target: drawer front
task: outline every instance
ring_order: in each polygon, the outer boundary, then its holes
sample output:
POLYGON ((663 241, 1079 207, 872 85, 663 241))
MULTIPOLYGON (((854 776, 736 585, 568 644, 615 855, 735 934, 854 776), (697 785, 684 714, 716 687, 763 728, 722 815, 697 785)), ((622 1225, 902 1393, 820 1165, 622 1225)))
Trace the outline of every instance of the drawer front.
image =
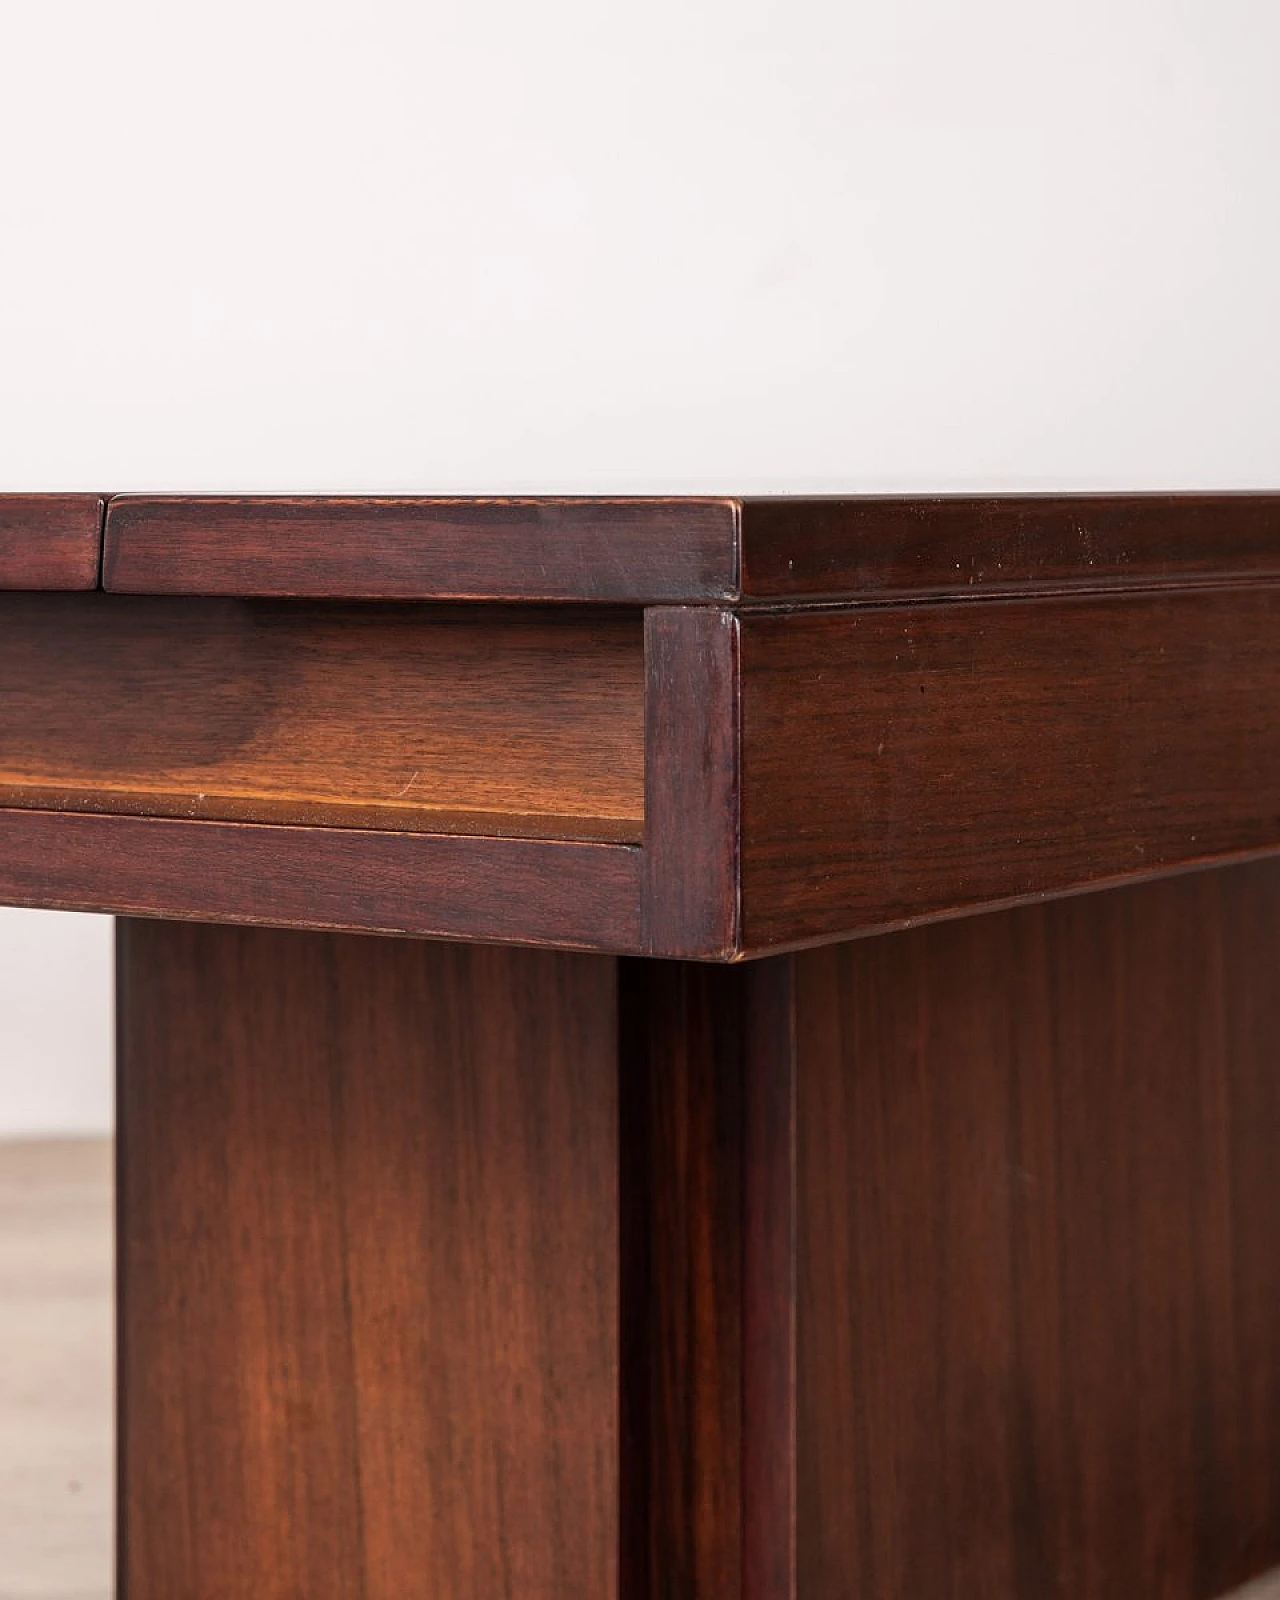
POLYGON ((292 602, 11 594, 0 600, 0 806, 433 833, 637 842, 643 828, 644 694, 641 615, 542 608, 322 605, 292 602))

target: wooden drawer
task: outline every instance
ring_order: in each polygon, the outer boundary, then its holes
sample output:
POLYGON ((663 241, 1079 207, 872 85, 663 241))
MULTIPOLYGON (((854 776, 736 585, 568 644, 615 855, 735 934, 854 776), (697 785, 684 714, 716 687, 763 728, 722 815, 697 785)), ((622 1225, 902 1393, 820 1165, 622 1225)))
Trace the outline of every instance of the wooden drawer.
MULTIPOLYGON (((922 501, 581 500, 123 496, 106 504, 100 593, 0 594, 0 895, 28 903, 200 918, 563 944, 663 956, 731 960, 1280 849, 1280 498, 1251 496, 922 501)), ((0 590, 39 582, 51 590, 96 574, 96 499, 0 499, 0 590), (45 563, 50 530, 83 526, 82 562, 45 563), (25 528, 4 567, 4 526, 25 528)))
POLYGON ((231 600, 8 594, 0 600, 0 806, 496 836, 639 842, 643 828, 644 702, 642 621, 639 613, 396 605, 371 606, 231 600))

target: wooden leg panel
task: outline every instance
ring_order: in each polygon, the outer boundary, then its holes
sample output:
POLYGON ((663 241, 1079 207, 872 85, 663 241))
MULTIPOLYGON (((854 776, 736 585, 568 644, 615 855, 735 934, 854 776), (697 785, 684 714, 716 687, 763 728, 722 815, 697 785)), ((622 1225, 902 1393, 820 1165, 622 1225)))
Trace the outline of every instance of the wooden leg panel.
POLYGON ((609 1597, 616 1592, 618 1263, 615 963, 603 958, 377 939, 130 921, 120 927, 121 1600, 496 1600, 500 1597, 609 1597))

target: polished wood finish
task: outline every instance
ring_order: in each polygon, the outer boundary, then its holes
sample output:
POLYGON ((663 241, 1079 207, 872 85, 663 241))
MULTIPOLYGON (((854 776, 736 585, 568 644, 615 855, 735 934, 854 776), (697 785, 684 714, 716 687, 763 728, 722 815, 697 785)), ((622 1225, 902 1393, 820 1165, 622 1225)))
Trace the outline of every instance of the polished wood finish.
POLYGON ((696 957, 729 957, 738 950, 738 731, 739 641, 737 616, 715 608, 652 608, 646 613, 645 652, 647 678, 645 827, 643 925, 645 951, 654 954, 696 957))
POLYGON ((621 1194, 623 1313, 621 1332, 622 1552, 620 1600, 661 1600, 670 1595, 731 1597, 741 1594, 742 1297, 742 1047, 737 970, 628 962, 622 964, 620 1001, 622 1168, 621 1194))
POLYGON ((620 972, 622 1167, 622 1600, 663 1600, 672 1594, 747 1600, 791 1600, 794 1559, 794 1377, 792 1037, 789 963, 785 960, 725 968, 666 962, 622 962, 620 972))
POLYGON ((739 504, 727 499, 624 499, 536 498, 482 499, 141 496, 113 498, 108 509, 104 569, 105 588, 128 593, 332 597, 344 598, 581 601, 639 604, 731 598, 736 588, 739 504))
MULTIPOLYGON (((1269 707, 1280 700, 1280 496, 1029 497, 1000 500, 361 500, 160 496, 113 499, 108 507, 106 584, 173 594, 11 598, 0 607, 0 806, 352 830, 355 842, 321 843, 309 901, 285 832, 252 836, 268 882, 287 874, 291 917, 300 924, 504 938, 520 917, 495 915, 491 890, 512 856, 428 851, 414 861, 473 863, 480 906, 456 878, 454 911, 409 915, 369 889, 396 851, 376 842, 378 830, 637 845, 638 860, 607 851, 573 858, 586 874, 546 903, 546 853, 529 852, 536 941, 555 925, 602 949, 690 959, 733 959, 1280 849, 1280 742, 1269 707), (347 908, 336 906, 328 867, 340 857, 354 884, 347 908), (340 601, 203 597, 203 593, 344 596, 340 601), (598 904, 625 883, 630 899, 602 919, 598 904), (454 597, 452 604, 410 605, 404 595, 454 597), (553 597, 615 606, 521 604, 553 597), (271 840, 283 850, 280 872, 262 855, 271 840), (570 892, 593 900, 575 917, 570 892)), ((156 893, 157 869, 141 868, 135 893, 116 869, 85 882, 80 900, 110 909, 262 917, 261 894, 156 893)), ((209 828, 165 848, 201 881, 236 873, 238 857, 197 859, 242 837, 209 828)), ((41 903, 36 875, 24 874, 26 900, 41 903)))
POLYGON ((1280 1118, 1280 862, 1266 862, 816 951, 796 957, 799 1237, 799 1600, 942 1595, 1113 1600, 1125 1595, 1197 1600, 1221 1593, 1280 1560, 1280 1171, 1275 1150, 1280 1118))
POLYGON ((105 587, 123 592, 408 599, 584 600, 639 604, 746 603, 931 594, 990 594, 1068 587, 1089 589, 1280 578, 1280 495, 1145 495, 658 499, 533 497, 506 499, 148 496, 116 496, 107 509, 105 587))
MULTIPOLYGON (((103 594, 0 597, 0 902, 121 912, 121 1600, 580 1597, 584 1600, 1208 1599, 1280 1560, 1280 1163, 1280 859, 1280 651, 1280 496, 1031 497, 1014 500, 336 500, 155 496, 109 503, 103 594)), ((35 520, 0 556, 29 580, 40 560, 35 520)))
POLYGON ((742 1454, 743 1600, 795 1600, 798 1549, 798 1467, 796 1421, 798 1266, 797 1237, 797 1002, 794 961, 781 957, 750 965, 741 998, 744 1032, 743 1197, 743 1449, 742 1454))
POLYGON ((640 841, 644 813, 644 668, 641 624, 638 614, 465 608, 321 606, 294 603, 17 595, 0 598, 0 806, 495 835, 640 841))
POLYGON ((640 850, 621 845, 254 825, 0 809, 0 902, 12 905, 315 929, 336 929, 630 952, 640 947, 640 850))
POLYGON ((379 1600, 616 1595, 618 1555, 618 1296, 615 964, 602 958, 326 936, 124 922, 120 942, 120 1210, 122 1446, 120 1594, 131 1600, 379 1600))
POLYGON ((747 951, 838 936, 1125 879, 1280 846, 1280 587, 818 611, 742 618, 742 940, 747 951))
POLYGON ((1280 494, 1124 494, 908 498, 858 497, 743 501, 740 599, 763 601, 848 598, 879 599, 910 595, 984 596, 1039 590, 1117 588, 1280 579, 1280 494))
POLYGON ((57 494, 35 495, 0 494, 0 590, 90 590, 98 584, 105 502, 101 496, 57 494))

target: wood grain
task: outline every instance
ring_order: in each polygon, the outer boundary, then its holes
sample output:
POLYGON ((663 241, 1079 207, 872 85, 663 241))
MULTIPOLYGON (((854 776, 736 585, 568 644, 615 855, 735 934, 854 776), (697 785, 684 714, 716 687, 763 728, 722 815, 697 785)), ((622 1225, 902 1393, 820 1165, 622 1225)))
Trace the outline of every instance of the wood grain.
POLYGON ((634 953, 640 948, 640 851, 632 846, 204 822, 0 809, 0 902, 11 905, 238 923, 496 941, 634 953))
POLYGON ((0 590, 92 590, 98 585, 105 501, 97 495, 30 495, 0 494, 0 590))
POLYGON ((859 1595, 894 1600, 940 1595, 1113 1600, 1122 1595, 1194 1600, 1222 1593, 1280 1560, 1280 1169, 1274 1155, 1280 1116, 1280 863, 1269 861, 797 955, 799 1182, 799 1600, 859 1595))
POLYGON ((163 600, 96 595, 0 597, 0 804, 89 811, 524 836, 640 840, 643 814, 643 651, 639 618, 620 614, 163 600))
POLYGON ((107 511, 105 586, 125 592, 372 598, 585 600, 648 604, 760 602, 931 594, 995 594, 1029 589, 1135 587, 1280 577, 1280 495, 1160 495, 736 499, 428 498, 129 496, 113 498, 107 511))
POLYGON ((742 1467, 743 1543, 743 1600, 795 1600, 798 1562, 797 1353, 798 1246, 797 1179, 797 1003, 794 962, 784 956, 751 964, 740 986, 744 1033, 743 1092, 743 1440, 742 1467))
POLYGON ((556 498, 470 499, 143 496, 113 498, 107 512, 104 577, 107 589, 131 593, 289 596, 394 599, 475 599, 652 603, 730 598, 736 589, 738 507, 727 499, 590 499, 556 498))
MULTIPOLYGON (((992 501, 343 501, 169 497, 112 501, 118 560, 150 548, 174 588, 255 588, 254 572, 314 572, 317 591, 388 594, 430 545, 442 562, 420 592, 628 598, 616 607, 157 596, 6 596, 0 606, 0 806, 285 825, 642 845, 638 859, 579 856, 606 869, 580 914, 544 886, 545 854, 523 858, 538 885, 528 938, 568 926, 576 943, 692 959, 728 959, 1280 849, 1280 735, 1268 708, 1280 700, 1280 585, 1272 547, 1280 496, 1054 497, 992 501), (601 917, 601 896, 637 871, 641 904, 601 917), (697 604, 639 603, 665 590, 636 574, 653 568, 697 604), (511 568, 530 580, 508 591, 495 575, 511 568), (826 604, 848 587, 862 604, 826 604)), ((480 862, 482 906, 447 917, 438 901, 418 916, 381 892, 396 848, 373 848, 345 911, 324 880, 310 900, 291 876, 287 896, 301 923, 501 937, 519 921, 494 907, 499 861, 480 862)), ((171 890, 174 863, 231 834, 199 833, 129 887, 118 848, 79 896, 148 910, 183 903, 171 890)), ((262 896, 202 887, 191 903, 240 908, 262 916, 262 896)), ((413 869, 429 875, 467 858, 430 849, 413 869)), ((345 847, 323 844, 323 860, 353 862, 345 847)))
POLYGON ((711 608, 651 608, 645 613, 646 734, 643 908, 645 946, 648 953, 692 957, 723 957, 735 953, 738 942, 738 806, 739 643, 737 618, 731 613, 711 608))
POLYGON ((623 962, 620 979, 621 1114, 624 1133, 622 1180, 622 1560, 620 1600, 662 1600, 673 1595, 737 1597, 742 1585, 742 1027, 739 971, 673 963, 623 962))
POLYGON ((1280 588, 845 610, 743 618, 742 875, 744 941, 748 950, 842 935, 1280 847, 1280 588))
POLYGON ((622 1600, 663 1600, 674 1595, 792 1600, 794 1563, 794 1328, 793 1087, 789 968, 785 961, 724 968, 676 962, 628 961, 620 965, 622 1169, 622 1600))
POLYGON ((905 498, 860 498, 745 500, 742 506, 742 598, 759 600, 947 594, 972 596, 1066 587, 1090 589, 1280 578, 1280 495, 1162 494, 905 498))
POLYGON ((402 942, 124 922, 120 946, 122 1350, 121 1594, 132 1600, 404 1600, 497 1600, 501 1595, 611 1597, 618 1591, 616 971, 607 959, 402 942))

